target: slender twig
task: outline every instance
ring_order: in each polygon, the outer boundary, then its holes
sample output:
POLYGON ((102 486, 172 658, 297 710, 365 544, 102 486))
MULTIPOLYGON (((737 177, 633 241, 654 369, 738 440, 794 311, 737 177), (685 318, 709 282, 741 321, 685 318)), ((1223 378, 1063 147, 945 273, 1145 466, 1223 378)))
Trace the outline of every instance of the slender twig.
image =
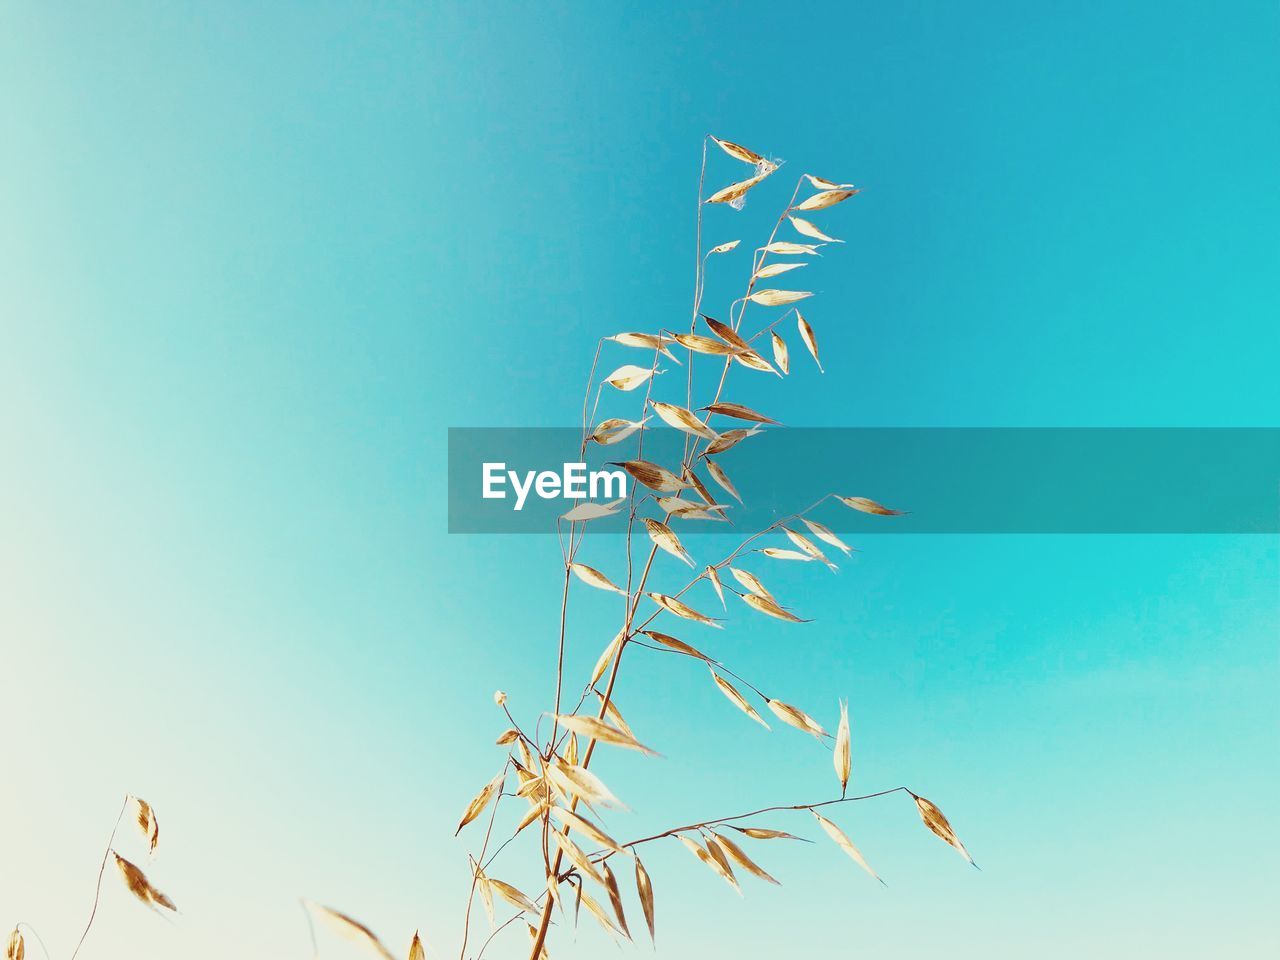
POLYGON ((560 712, 563 678, 567 612, 571 574, 572 553, 570 553, 565 565, 561 607, 560 614, 556 679, 555 708, 552 723, 551 741, 555 742, 560 712))
MULTIPOLYGON (((475 960, 481 960, 487 948, 494 939, 505 929, 523 916, 524 911, 519 911, 511 917, 495 928, 481 945, 480 949, 476 956, 475 960)), ((534 902, 537 902, 543 898, 539 896, 534 902)))
POLYGON ((590 370, 583 400, 582 429, 582 450, 585 451, 589 436, 590 420, 587 410, 588 402, 600 355, 604 342, 604 338, 600 338, 597 343, 596 350, 590 370))
MULTIPOLYGON (((694 334, 701 304, 705 283, 706 254, 702 253, 702 235, 705 177, 707 161, 707 146, 709 135, 702 139, 702 157, 699 176, 697 197, 695 239, 695 278, 693 302, 689 333, 694 334)), ((688 349, 687 370, 687 386, 686 407, 691 409, 693 401, 694 352, 688 349)), ((686 435, 682 459, 688 459, 691 438, 686 435)))
MULTIPOLYGON (((621 844, 626 849, 693 830, 699 830, 723 824, 727 824, 771 812, 813 810, 834 805, 869 800, 901 792, 915 796, 905 785, 868 794, 852 797, 846 797, 805 804, 779 805, 768 806, 740 814, 705 820, 672 828, 653 835, 621 844)), ((614 851, 605 851, 598 855, 598 860, 603 861, 612 855, 614 851)))
POLYGON ((102 858, 96 881, 94 898, 92 907, 88 921, 79 941, 71 956, 71 960, 75 960, 86 939, 95 919, 101 897, 102 883, 107 863, 114 848, 115 838, 131 799, 131 795, 126 794, 117 818, 110 834, 108 842, 102 858))

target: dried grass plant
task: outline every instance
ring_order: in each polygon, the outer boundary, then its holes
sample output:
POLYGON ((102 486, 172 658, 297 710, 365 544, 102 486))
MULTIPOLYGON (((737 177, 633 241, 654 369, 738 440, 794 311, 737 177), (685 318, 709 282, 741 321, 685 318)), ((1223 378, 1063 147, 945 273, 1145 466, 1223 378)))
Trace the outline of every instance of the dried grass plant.
MULTIPOLYGON (((873 878, 880 880, 847 833, 831 818, 845 805, 900 793, 911 799, 925 827, 974 862, 938 806, 904 786, 850 796, 851 755, 847 704, 841 703, 834 737, 807 711, 780 700, 688 641, 658 629, 724 626, 697 608, 735 596, 755 613, 789 624, 805 622, 773 594, 757 575, 739 566, 749 548, 771 561, 833 564, 826 551, 849 555, 852 548, 812 515, 828 504, 886 518, 900 513, 865 497, 832 493, 748 536, 723 558, 702 568, 674 595, 648 590, 654 563, 680 562, 697 569, 676 528, 695 520, 723 521, 728 504, 718 501, 701 477, 706 474, 729 498, 742 499, 716 457, 778 422, 744 404, 724 399, 731 372, 785 376, 790 372, 790 352, 780 330, 792 318, 804 350, 819 364, 817 335, 796 305, 813 294, 761 283, 807 267, 820 248, 841 243, 808 218, 855 197, 858 188, 803 173, 764 244, 754 251, 743 295, 729 304, 724 322, 702 313, 707 266, 740 244, 738 239, 703 249, 703 215, 707 206, 741 207, 748 194, 776 173, 780 165, 738 144, 710 136, 704 139, 697 205, 697 262, 689 329, 618 333, 599 340, 584 401, 580 459, 590 445, 634 444, 633 459, 615 461, 635 480, 625 501, 579 504, 556 524, 564 567, 555 661, 555 696, 545 737, 525 732, 500 691, 494 699, 511 725, 496 740, 506 754, 496 775, 467 803, 456 832, 479 820, 484 824, 478 848, 470 857, 470 886, 463 923, 459 960, 481 960, 504 932, 525 928, 529 960, 549 958, 549 935, 557 910, 573 925, 585 910, 611 937, 632 938, 623 887, 632 884, 650 939, 656 931, 655 885, 640 856, 645 847, 663 841, 679 842, 707 869, 737 890, 743 873, 768 883, 778 883, 759 862, 755 847, 799 838, 759 820, 767 815, 808 814, 828 837, 873 878), (599 747, 652 754, 625 720, 614 697, 625 654, 632 646, 661 651, 704 663, 712 688, 752 721, 768 728, 759 704, 780 721, 829 747, 835 776, 832 796, 699 820, 621 842, 605 829, 602 811, 626 809, 591 767, 599 747), (626 597, 620 629, 603 650, 575 702, 566 703, 567 618, 571 596, 578 587, 612 592, 626 597), (626 512, 622 586, 603 570, 604 560, 582 561, 587 523, 626 512), (685 436, 681 463, 662 465, 644 459, 650 413, 685 436), (709 145, 752 169, 750 175, 704 197, 709 145), (593 421, 604 389, 634 393, 644 387, 635 418, 593 421), (680 404, 655 397, 656 375, 664 359, 685 366, 684 393, 680 404), (617 347, 648 352, 648 364, 626 364, 595 380, 603 351, 617 347), (512 840, 526 831, 536 833, 536 860, 522 867, 499 862, 512 840), (719 369, 714 392, 695 407, 694 370, 700 358, 719 369), (751 307, 788 309, 747 333, 747 313, 751 307), (490 920, 484 940, 473 934, 473 906, 478 898, 490 920), (637 572, 632 545, 645 557, 637 572), (769 546, 754 547, 767 536, 778 537, 769 546), (710 592, 696 601, 692 592, 701 587, 710 592), (500 813, 511 826, 498 831, 500 813), (523 888, 499 877, 521 878, 523 888), (793 239, 777 238, 785 226, 793 239)), ((100 867, 91 916, 71 960, 75 960, 92 927, 107 865, 113 859, 122 879, 139 900, 153 909, 176 909, 139 868, 116 852, 114 828, 100 867)), ((309 913, 388 960, 393 954, 368 927, 344 913, 304 901, 309 913)), ((129 797, 117 820, 116 829, 131 806, 148 849, 154 851, 159 834, 155 812, 146 802, 129 797)), ((25 960, 23 924, 8 941, 7 960, 25 960)), ((415 932, 408 951, 409 960, 425 960, 423 941, 415 932)))

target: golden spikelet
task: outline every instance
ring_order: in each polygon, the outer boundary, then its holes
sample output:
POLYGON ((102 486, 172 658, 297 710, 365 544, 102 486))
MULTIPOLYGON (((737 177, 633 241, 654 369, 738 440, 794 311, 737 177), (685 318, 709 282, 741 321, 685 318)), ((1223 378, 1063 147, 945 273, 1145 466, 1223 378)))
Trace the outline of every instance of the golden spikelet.
POLYGON ((132 863, 113 851, 115 862, 127 887, 138 899, 149 906, 160 907, 176 912, 177 909, 173 901, 157 888, 152 885, 142 870, 132 863))

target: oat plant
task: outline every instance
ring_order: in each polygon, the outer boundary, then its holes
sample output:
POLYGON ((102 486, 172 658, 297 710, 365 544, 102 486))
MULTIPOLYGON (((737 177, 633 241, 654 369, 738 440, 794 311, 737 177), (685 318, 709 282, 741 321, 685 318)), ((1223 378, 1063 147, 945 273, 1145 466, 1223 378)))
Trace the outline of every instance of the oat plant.
MULTIPOLYGON (((765 430, 779 429, 777 421, 738 400, 753 376, 788 376, 792 359, 782 331, 791 328, 813 361, 820 365, 817 335, 797 305, 813 296, 808 290, 774 287, 775 279, 809 267, 818 253, 842 243, 810 218, 854 198, 859 189, 803 173, 764 244, 753 251, 743 293, 716 319, 702 311, 707 270, 741 243, 733 239, 703 249, 704 210, 717 207, 740 209, 749 193, 776 173, 780 164, 735 143, 708 136, 703 145, 696 220, 697 254, 692 308, 687 328, 613 334, 599 339, 584 400, 580 460, 592 444, 624 451, 613 462, 633 478, 629 497, 608 503, 582 502, 556 524, 564 572, 554 655, 555 700, 532 727, 520 723, 501 691, 494 698, 510 725, 497 739, 499 770, 466 806, 457 828, 480 833, 471 864, 459 959, 481 960, 491 947, 538 960, 551 957, 553 919, 562 918, 557 930, 575 925, 586 913, 612 937, 631 939, 639 918, 627 914, 623 889, 632 886, 647 935, 656 933, 656 886, 642 859, 654 843, 680 843, 701 865, 736 889, 745 877, 777 884, 764 865, 769 844, 797 839, 782 817, 805 816, 873 878, 880 879, 836 819, 844 805, 896 794, 910 798, 926 828, 974 862, 938 806, 904 786, 850 796, 851 751, 847 703, 841 702, 834 736, 810 712, 780 699, 687 639, 691 630, 725 627, 730 594, 748 608, 741 615, 770 617, 792 629, 804 620, 765 586, 769 575, 745 569, 745 558, 828 565, 853 549, 815 515, 822 509, 849 509, 890 519, 900 513, 871 499, 834 492, 742 539, 726 556, 699 569, 679 533, 694 521, 726 522, 728 509, 741 498, 719 457, 765 430), (785 802, 742 813, 718 814, 634 839, 618 840, 620 816, 606 826, 603 812, 626 810, 591 765, 599 748, 654 755, 624 718, 614 697, 626 652, 634 647, 674 654, 707 670, 708 696, 725 698, 749 720, 768 729, 765 713, 828 748, 835 773, 831 795, 802 802, 785 802), (570 600, 578 589, 608 591, 625 597, 620 627, 579 689, 566 674, 567 629, 570 600), (587 556, 587 525, 616 513, 626 522, 622 558, 587 556), (685 435, 679 464, 645 460, 645 440, 654 418, 685 435), (704 196, 709 145, 751 168, 750 175, 704 196), (656 564, 679 564, 698 570, 674 595, 655 592, 648 582, 656 564), (604 391, 637 396, 633 418, 594 420, 604 391), (602 355, 617 349, 643 357, 596 379, 602 355), (512 862, 512 840, 528 831, 535 836, 528 862, 512 862), (714 391, 695 398, 694 367, 710 364, 714 391), (684 376, 656 378, 665 367, 683 366, 684 376), (478 900, 489 920, 482 931, 473 907, 478 900), (718 607, 726 613, 718 619, 701 611, 718 607), (657 385, 673 389, 660 400, 657 385)), ((304 901, 309 913, 387 960, 396 956, 364 924, 339 911, 304 901)), ((172 909, 173 904, 109 844, 103 867, 113 855, 125 884, 148 906, 172 909)), ((158 833, 152 808, 131 798, 142 830, 153 850, 158 833)), ((24 960, 23 934, 15 929, 6 960, 24 960)), ((408 960, 425 960, 423 940, 414 934, 408 960)))
POLYGON ((716 319, 703 311, 706 271, 740 243, 739 239, 703 246, 703 210, 718 204, 740 209, 749 193, 779 170, 779 164, 735 143, 708 136, 704 141, 699 183, 695 285, 688 328, 616 333, 599 341, 584 401, 580 460, 592 443, 627 451, 613 461, 634 479, 625 501, 581 504, 564 515, 557 527, 564 570, 555 665, 555 694, 545 737, 520 725, 501 691, 494 697, 511 725, 496 741, 507 753, 496 776, 467 804, 458 831, 489 813, 477 851, 471 855, 471 889, 459 958, 479 960, 503 931, 525 928, 529 960, 549 957, 553 918, 560 914, 568 927, 586 912, 611 936, 630 939, 637 917, 628 918, 622 889, 632 884, 650 939, 656 934, 655 885, 642 859, 650 844, 682 843, 703 866, 736 889, 743 874, 774 884, 757 847, 796 838, 773 825, 783 814, 806 815, 866 872, 880 879, 835 819, 842 805, 898 793, 910 798, 926 827, 973 862, 939 807, 904 786, 849 796, 851 761, 847 703, 840 703, 835 736, 801 707, 780 700, 686 638, 691 630, 725 625, 703 610, 726 607, 731 593, 747 607, 744 616, 762 615, 792 626, 804 622, 743 563, 750 553, 772 562, 824 563, 853 549, 815 516, 824 506, 892 518, 900 513, 866 497, 832 493, 742 539, 726 556, 699 568, 679 535, 693 521, 724 522, 738 492, 719 457, 778 422, 736 399, 753 376, 788 376, 791 359, 783 331, 792 325, 804 349, 821 369, 817 335, 797 305, 813 296, 807 290, 776 287, 779 278, 810 266, 819 250, 841 243, 810 218, 856 196, 858 188, 803 173, 764 244, 754 250, 743 291, 716 319), (831 796, 683 823, 638 839, 619 840, 615 823, 606 826, 602 813, 623 805, 591 767, 598 748, 654 754, 624 718, 614 697, 625 653, 636 646, 689 659, 707 671, 709 696, 723 696, 753 722, 768 727, 763 710, 830 749, 835 778, 831 796), (625 596, 621 628, 606 646, 576 700, 566 701, 567 611, 577 589, 603 590, 625 596), (585 527, 613 513, 625 513, 625 555, 612 561, 587 555, 585 527), (645 438, 653 417, 685 435, 680 463, 658 463, 645 459, 645 438), (751 175, 704 196, 709 145, 751 168, 751 175), (684 563, 698 571, 676 594, 655 593, 648 583, 655 564, 684 563), (594 420, 603 391, 637 394, 634 419, 594 420), (500 861, 509 840, 525 830, 538 834, 536 863, 522 866, 500 861), (596 379, 602 352, 620 347, 645 356, 596 379), (490 919, 488 933, 472 955, 471 903, 478 897, 490 919), (695 396, 694 370, 699 363, 712 366, 711 395, 695 396), (685 377, 656 377, 674 363, 685 367, 685 377), (643 565, 633 564, 633 542, 640 545, 643 565), (508 840, 496 844, 500 817, 508 840), (659 397, 658 383, 677 394, 659 397))

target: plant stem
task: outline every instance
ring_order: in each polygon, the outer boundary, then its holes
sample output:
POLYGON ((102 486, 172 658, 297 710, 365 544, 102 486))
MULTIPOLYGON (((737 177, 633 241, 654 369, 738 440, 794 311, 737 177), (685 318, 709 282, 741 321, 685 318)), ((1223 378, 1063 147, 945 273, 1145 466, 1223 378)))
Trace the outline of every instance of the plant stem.
MULTIPOLYGON (((624 639, 616 653, 605 692, 603 696, 597 718, 603 720, 606 716, 616 682, 632 621, 658 548, 655 544, 651 549, 644 567, 634 598, 629 607, 624 629, 624 639)), ((547 902, 543 908, 530 956, 531 960, 538 960, 545 942, 554 903, 549 896, 547 902)), ((587 745, 580 765, 585 769, 590 763, 597 741, 592 738, 587 745)), ((563 858, 563 851, 558 850, 553 864, 547 875, 549 879, 558 875, 563 858)), ((579 799, 575 796, 570 805, 570 810, 575 810, 579 799)), ((567 824, 563 829, 568 832, 567 824)))
POLYGON ((132 795, 126 794, 120 810, 108 840, 107 846, 104 852, 96 880, 94 900, 87 924, 76 947, 71 956, 71 960, 75 960, 86 939, 95 919, 100 901, 103 877, 107 863, 113 850, 116 835, 132 795))
POLYGON ((15 929, 24 930, 33 937, 40 946, 46 960, 51 960, 51 956, 47 947, 37 930, 29 924, 24 922, 20 922, 15 925, 15 929))
POLYGON ((480 852, 475 861, 477 867, 472 870, 471 886, 464 918, 464 931, 460 953, 460 960, 465 960, 465 953, 469 937, 470 917, 478 880, 477 868, 482 870, 485 856, 491 837, 497 813, 503 795, 501 791, 494 799, 486 831, 480 852))
MULTIPOLYGON (((840 804, 867 800, 902 792, 915 796, 905 785, 865 795, 839 798, 807 804, 781 805, 768 806, 745 813, 702 821, 672 828, 657 834, 622 844, 623 847, 629 848, 673 836, 683 832, 725 824, 770 812, 809 810, 840 804)), ((612 855, 613 851, 605 851, 598 859, 603 860, 612 855)))
MULTIPOLYGON (((635 490, 633 486, 626 537, 628 568, 628 606, 620 642, 596 718, 604 720, 611 702, 626 645, 634 632, 633 623, 658 548, 655 542, 650 551, 638 584, 632 594, 631 581, 632 533, 636 515, 635 490)), ((706 141, 704 137, 702 169, 699 180, 695 251, 696 263, 694 301, 690 331, 694 331, 701 303, 704 279, 704 259, 701 252, 702 200, 706 162, 706 141)), ((546 755, 548 762, 555 754, 563 675, 566 607, 570 572, 567 564, 572 561, 572 525, 570 535, 571 550, 567 556, 560 629, 557 675, 556 716, 546 755)), ((545 944, 554 903, 549 896, 542 910, 530 953, 530 960, 539 960, 545 944)), ((550 825, 549 811, 543 814, 544 838, 544 860, 548 860, 547 879, 553 883, 558 879, 564 853, 558 849, 552 863, 545 837, 550 825)), ((776 522, 745 541, 721 564, 730 562, 751 542, 798 515, 776 522)), ((771 244, 787 213, 793 206, 802 182, 798 179, 790 201, 776 221, 767 244, 771 244)), ((681 467, 690 470, 697 457, 697 441, 692 444, 686 439, 681 467)), ((694 352, 689 350, 687 378, 688 406, 692 407, 694 352)), ((712 403, 718 402, 726 382, 731 358, 726 358, 712 403)), ((753 256, 753 267, 746 294, 748 298, 755 283, 755 276, 766 255, 753 256)), ((586 769, 592 758, 597 741, 593 739, 588 742, 580 765, 586 769)), ((730 307, 730 322, 735 331, 741 324, 747 301, 745 297, 735 324, 730 307)), ((646 389, 645 404, 641 412, 642 421, 648 405, 654 378, 651 373, 646 389)), ((637 458, 642 457, 644 430, 639 429, 637 458)), ((706 576, 704 572, 693 579, 680 593, 685 592, 706 576)), ((588 685, 575 711, 580 708, 593 685, 588 685)), ((645 619, 641 629, 657 617, 660 610, 645 619)), ((575 795, 568 808, 573 811, 579 799, 575 795)), ((654 350, 655 370, 661 350, 654 350)), ((584 423, 584 450, 586 442, 586 427, 584 423)), ((704 423, 713 415, 708 411, 704 423)))

